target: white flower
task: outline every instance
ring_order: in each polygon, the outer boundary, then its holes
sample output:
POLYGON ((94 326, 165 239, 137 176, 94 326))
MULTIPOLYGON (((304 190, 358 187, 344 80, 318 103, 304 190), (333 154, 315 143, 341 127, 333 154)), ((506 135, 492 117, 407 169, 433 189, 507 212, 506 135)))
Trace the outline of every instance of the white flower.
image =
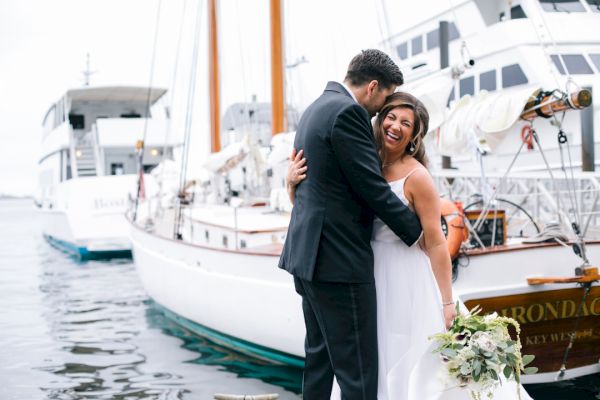
POLYGON ((493 313, 485 315, 484 318, 484 322, 489 323, 495 320, 498 316, 497 312, 493 312, 493 313))
POLYGON ((497 346, 491 334, 487 332, 483 331, 479 331, 474 334, 471 339, 471 345, 475 345, 481 349, 488 352, 494 352, 497 346))

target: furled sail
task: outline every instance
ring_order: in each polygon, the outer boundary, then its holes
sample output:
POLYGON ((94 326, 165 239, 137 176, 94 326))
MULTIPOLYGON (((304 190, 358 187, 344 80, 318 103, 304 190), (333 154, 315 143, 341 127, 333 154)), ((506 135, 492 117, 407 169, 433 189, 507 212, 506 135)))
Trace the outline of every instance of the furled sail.
POLYGON ((493 152, 517 122, 527 103, 540 89, 536 86, 529 85, 523 87, 494 92, 481 91, 475 96, 466 95, 454 103, 449 111, 447 116, 434 136, 435 144, 441 155, 452 156, 462 155, 476 147, 493 152))

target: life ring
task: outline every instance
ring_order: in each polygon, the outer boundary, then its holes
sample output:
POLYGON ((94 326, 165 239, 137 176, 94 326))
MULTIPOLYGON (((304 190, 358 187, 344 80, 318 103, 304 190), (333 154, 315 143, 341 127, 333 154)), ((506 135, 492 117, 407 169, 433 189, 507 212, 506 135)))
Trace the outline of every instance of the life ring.
POLYGON ((526 144, 528 150, 530 151, 534 149, 534 131, 531 125, 525 125, 521 130, 521 137, 522 141, 526 144))
POLYGON ((468 230, 463 219, 464 217, 464 212, 462 209, 462 204, 459 202, 456 203, 446 199, 440 199, 441 205, 441 221, 442 229, 446 237, 447 242, 450 255, 452 260, 456 259, 458 257, 462 243, 468 239, 468 230))

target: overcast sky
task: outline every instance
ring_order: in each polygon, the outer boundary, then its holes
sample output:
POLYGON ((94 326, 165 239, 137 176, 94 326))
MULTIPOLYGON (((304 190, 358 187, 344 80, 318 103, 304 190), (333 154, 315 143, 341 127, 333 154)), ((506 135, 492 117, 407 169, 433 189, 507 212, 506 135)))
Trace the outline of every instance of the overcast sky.
MULTIPOLYGON (((52 102, 58 99, 67 89, 82 86, 87 52, 91 54, 92 85, 147 85, 149 81, 158 0, 0 0, 0 170, 0 193, 31 194, 35 188, 42 118, 52 102)), ((303 55, 309 62, 287 71, 289 98, 300 110, 319 94, 328 79, 342 79, 349 59, 361 49, 375 46, 384 38, 381 0, 288 0, 283 2, 285 13, 285 44, 287 63, 292 63, 303 55)), ((269 38, 269 0, 220 0, 222 112, 232 102, 249 101, 255 94, 259 101, 270 101, 269 38)), ((178 36, 181 26, 183 34, 173 105, 180 108, 189 74, 193 33, 193 19, 198 3, 202 8, 200 58, 198 72, 199 90, 195 106, 200 120, 205 121, 207 77, 206 72, 206 0, 162 0, 153 84, 168 88, 172 85, 178 36)), ((403 29, 396 21, 395 31, 403 29)))

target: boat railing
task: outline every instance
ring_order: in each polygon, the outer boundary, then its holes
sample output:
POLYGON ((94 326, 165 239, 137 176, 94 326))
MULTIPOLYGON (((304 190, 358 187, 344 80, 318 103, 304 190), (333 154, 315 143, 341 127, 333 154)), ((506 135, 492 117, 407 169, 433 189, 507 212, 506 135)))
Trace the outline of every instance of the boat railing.
POLYGON ((104 161, 103 163, 104 157, 103 150, 100 146, 98 136, 97 125, 94 123, 92 126, 89 138, 90 138, 92 148, 93 148, 94 155, 96 167, 97 175, 101 176, 105 175, 104 166, 104 161))
POLYGON ((550 222, 560 222, 568 236, 575 237, 572 223, 576 222, 586 239, 600 238, 600 175, 586 172, 568 173, 555 172, 553 177, 542 173, 512 173, 507 178, 500 174, 488 174, 483 177, 479 174, 473 174, 444 170, 433 175, 441 195, 455 201, 461 201, 464 207, 474 209, 482 209, 487 205, 492 210, 502 208, 509 203, 512 214, 506 217, 511 221, 521 221, 529 219, 542 226, 550 222))

